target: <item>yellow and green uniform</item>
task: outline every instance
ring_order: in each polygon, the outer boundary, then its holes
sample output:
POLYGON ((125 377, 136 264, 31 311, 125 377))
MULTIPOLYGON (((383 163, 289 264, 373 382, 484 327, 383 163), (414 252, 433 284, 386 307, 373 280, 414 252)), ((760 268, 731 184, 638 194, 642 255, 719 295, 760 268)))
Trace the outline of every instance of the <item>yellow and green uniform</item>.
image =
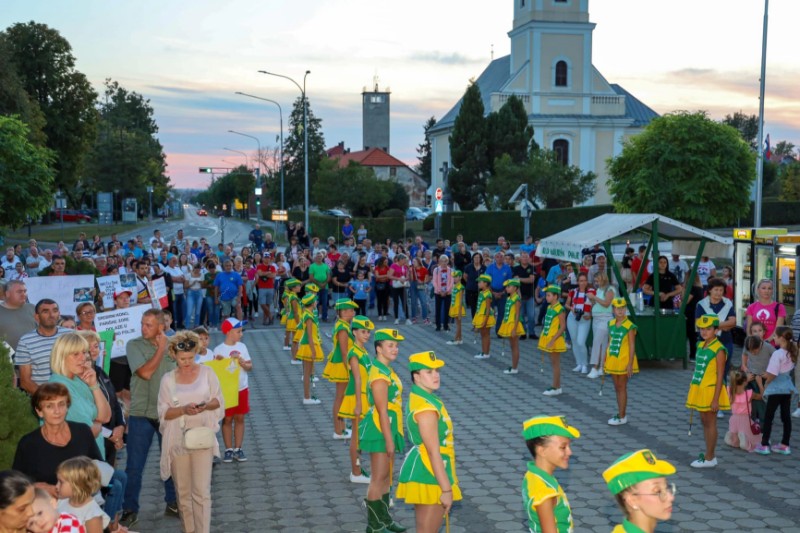
POLYGON ((300 313, 302 316, 302 306, 296 293, 292 292, 288 292, 286 295, 284 310, 286 314, 286 321, 285 323, 287 332, 294 332, 298 329, 300 317, 295 315, 294 307, 293 303, 296 302, 301 309, 300 313))
POLYGON ((281 313, 280 324, 285 326, 287 323, 288 316, 290 309, 287 304, 288 300, 289 291, 285 289, 281 295, 281 300, 282 306, 281 313))
POLYGON ((305 308, 302 314, 302 328, 297 331, 302 332, 297 353, 297 358, 306 361, 312 361, 312 344, 315 348, 313 362, 319 362, 324 359, 319 332, 319 322, 315 313, 305 308))
POLYGON ((485 328, 493 327, 496 323, 496 319, 493 312, 492 305, 492 293, 488 288, 479 293, 477 303, 476 311, 472 323, 475 328, 482 328, 484 320, 486 320, 485 328))
POLYGON ((387 407, 396 453, 401 453, 404 448, 402 413, 402 383, 393 369, 374 358, 368 373, 367 386, 367 392, 369 408, 364 417, 363 421, 359 426, 359 449, 371 453, 386 453, 386 444, 381 428, 379 411, 375 407, 370 385, 377 380, 382 380, 388 382, 388 403, 387 407))
POLYGON ((567 497, 555 477, 536 466, 535 462, 527 462, 528 470, 524 477, 522 485, 522 497, 528 518, 528 524, 531 532, 536 533, 543 532, 536 508, 550 498, 556 498, 554 513, 558 533, 571 533, 574 527, 571 511, 567 497))
MULTIPOLYGON (((629 342, 628 333, 632 330, 636 330, 637 326, 627 317, 621 324, 617 325, 616 319, 609 321, 609 344, 607 350, 604 371, 607 374, 613 374, 622 375, 627 374, 627 369, 631 356, 629 346, 629 342)), ((633 353, 633 373, 639 373, 637 357, 633 353)))
POLYGON ((518 318, 518 310, 516 304, 520 302, 520 298, 519 293, 515 293, 506 299, 505 310, 503 320, 497 333, 502 337, 511 337, 515 326, 517 337, 525 334, 524 328, 518 318))
POLYGON ((455 454, 452 421, 442 401, 434 394, 414 385, 411 390, 406 422, 413 447, 406 456, 400 471, 396 496, 409 504, 421 504, 428 505, 439 504, 442 491, 435 477, 428 452, 423 442, 416 418, 417 414, 427 411, 435 411, 438 416, 438 436, 439 448, 446 472, 452 488, 454 502, 462 499, 455 466, 455 454))
POLYGON ((538 343, 538 347, 541 351, 548 352, 566 352, 566 343, 563 332, 553 343, 552 349, 546 346, 555 336, 559 330, 561 325, 561 320, 566 320, 565 308, 558 302, 554 304, 548 305, 546 314, 543 323, 543 328, 538 343))
POLYGON ((460 283, 456 283, 453 287, 451 295, 451 305, 449 311, 449 317, 453 318, 462 317, 466 315, 463 299, 465 287, 460 283))
POLYGON ((346 321, 341 319, 337 319, 333 331, 333 348, 328 357, 328 361, 323 372, 323 377, 334 383, 346 383, 350 378, 349 366, 346 361, 343 361, 343 354, 348 354, 354 343, 354 337, 351 329, 351 325, 346 321), (339 332, 344 330, 347 334, 347 346, 339 346, 339 332))
MULTIPOLYGON (((356 344, 354 344, 347 354, 348 366, 351 359, 355 357, 358 361, 361 384, 361 389, 358 393, 361 395, 362 417, 369 407, 368 390, 368 377, 372 362, 367 351, 356 344)), ((353 373, 349 372, 349 379, 338 415, 341 418, 347 418, 351 419, 355 418, 354 412, 356 405, 355 379, 353 373)))
POLYGON ((646 533, 642 529, 628 521, 629 520, 624 520, 622 524, 618 524, 612 531, 612 533, 646 533))
MULTIPOLYGON (((727 355, 727 350, 716 336, 708 345, 704 347, 705 341, 700 341, 697 346, 695 368, 686 402, 687 408, 703 412, 710 411, 717 381, 717 370, 716 356, 719 351, 723 351, 727 355)), ((720 410, 730 410, 730 403, 727 388, 723 384, 721 388, 718 400, 720 410)))

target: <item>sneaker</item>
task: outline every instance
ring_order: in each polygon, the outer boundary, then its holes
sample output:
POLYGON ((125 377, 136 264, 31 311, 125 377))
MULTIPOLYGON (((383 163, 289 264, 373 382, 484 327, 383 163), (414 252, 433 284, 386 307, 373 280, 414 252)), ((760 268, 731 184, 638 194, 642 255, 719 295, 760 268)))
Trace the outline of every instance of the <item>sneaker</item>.
POLYGON ((543 392, 543 395, 548 396, 554 396, 561 395, 562 393, 562 388, 551 388, 553 387, 549 388, 543 392))
POLYGON ((399 325, 400 323, 400 319, 395 319, 394 322, 395 325, 399 325))
POLYGON ((365 475, 364 474, 362 470, 362 474, 358 475, 353 475, 355 474, 350 473, 350 483, 369 484, 370 482, 370 477, 365 475))
POLYGON ((615 426, 627 424, 627 416, 623 417, 619 417, 618 413, 615 416, 608 420, 608 425, 615 426))
POLYGON ((791 413, 791 417, 796 418, 800 418, 800 407, 798 407, 791 413))
POLYGON ((412 325, 412 321, 408 319, 406 319, 405 324, 408 325, 412 325))
POLYGON ((719 419, 724 418, 724 414, 723 411, 718 411, 717 414, 717 418, 719 419))
POLYGON ((244 462, 248 461, 246 456, 241 448, 237 449, 239 450, 234 451, 233 458, 238 462, 244 462))
POLYGON ((122 515, 120 519, 120 524, 124 525, 126 528, 130 528, 138 522, 138 514, 133 511, 123 511, 122 515))
POLYGON ((771 450, 773 453, 777 453, 783 455, 789 455, 791 454, 791 450, 789 446, 782 444, 779 444, 771 446, 771 450))
POLYGON ((571 370, 574 372, 580 372, 582 368, 582 365, 577 365, 576 367, 571 370))
POLYGON ((590 379, 595 379, 598 377, 599 377, 598 369, 593 367, 592 369, 587 376, 590 379))
POLYGON ((463 344, 463 341, 461 340, 453 340, 445 342, 448 345, 459 345, 463 344))
POLYGON ((254 312, 253 314, 253 318, 257 318, 259 317, 259 313, 258 312, 254 312))
POLYGON ((312 398, 304 398, 303 401, 303 405, 316 405, 321 404, 321 400, 315 397, 310 397, 312 398))
POLYGON ((417 322, 417 318, 415 317, 411 319, 411 324, 416 324, 417 322))
POLYGON ((581 368, 581 374, 588 374, 589 370, 587 365, 583 365, 581 368))
POLYGON ((284 351, 291 351, 291 346, 283 346, 282 349, 284 351))
POLYGON ((514 374, 514 375, 519 373, 518 369, 512 368, 510 367, 505 370, 504 369, 504 374, 514 374))
POLYGON ((233 456, 234 452, 232 449, 228 449, 224 451, 223 462, 226 463, 232 463, 233 461, 233 456))
POLYGON ((769 455, 771 452, 769 447, 764 445, 758 444, 753 450, 755 453, 763 455, 769 455))
POLYGON ((716 467, 718 464, 716 457, 711 460, 706 460, 704 454, 700 453, 699 458, 691 463, 690 466, 694 468, 709 468, 716 467))
POLYGON ((338 440, 343 440, 350 439, 351 437, 351 430, 345 429, 342 434, 333 433, 333 439, 338 440))
POLYGON ((476 355, 475 354, 474 358, 479 359, 486 359, 490 358, 490 354, 486 354, 480 353, 476 355))
POLYGON ((431 323, 429 319, 424 319, 423 324, 424 325, 428 326, 432 324, 431 323))
POLYGON ((294 365, 302 365, 302 360, 295 358, 291 360, 291 364, 294 365))
POLYGON ((165 507, 164 515, 166 516, 179 517, 179 511, 178 507, 177 502, 168 502, 165 507))

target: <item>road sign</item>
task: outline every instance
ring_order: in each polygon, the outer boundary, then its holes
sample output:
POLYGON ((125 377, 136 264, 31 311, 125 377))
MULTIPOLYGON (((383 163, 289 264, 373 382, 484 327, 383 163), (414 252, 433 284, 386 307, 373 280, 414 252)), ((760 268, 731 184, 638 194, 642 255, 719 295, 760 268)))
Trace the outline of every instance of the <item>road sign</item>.
POLYGON ((288 221, 288 211, 284 210, 273 210, 272 213, 271 220, 274 221, 288 221))
POLYGON ((439 199, 435 201, 435 212, 439 214, 440 214, 444 211, 443 206, 443 200, 439 199))
POLYGON ((442 188, 437 188, 435 192, 435 198, 438 202, 439 201, 443 199, 443 192, 442 188))

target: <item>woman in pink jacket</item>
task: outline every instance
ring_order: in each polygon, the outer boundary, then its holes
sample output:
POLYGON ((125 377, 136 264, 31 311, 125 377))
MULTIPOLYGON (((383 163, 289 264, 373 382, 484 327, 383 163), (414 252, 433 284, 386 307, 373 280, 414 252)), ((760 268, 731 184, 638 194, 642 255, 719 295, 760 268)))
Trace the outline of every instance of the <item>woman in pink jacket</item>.
POLYGON ((442 327, 445 331, 449 331, 449 310, 451 302, 451 294, 454 282, 452 272, 453 272, 449 265, 449 258, 445 255, 441 255, 438 262, 438 266, 434 268, 432 276, 432 282, 435 300, 435 315, 436 331, 441 331, 442 327))

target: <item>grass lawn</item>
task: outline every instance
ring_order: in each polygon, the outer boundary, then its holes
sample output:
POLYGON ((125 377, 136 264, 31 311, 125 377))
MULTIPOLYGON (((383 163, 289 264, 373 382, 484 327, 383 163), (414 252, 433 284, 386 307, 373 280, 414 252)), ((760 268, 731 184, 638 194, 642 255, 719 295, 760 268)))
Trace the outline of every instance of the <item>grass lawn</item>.
POLYGON ((29 238, 27 225, 13 231, 8 228, 2 228, 0 232, 8 243, 22 242, 26 243, 28 239, 33 238, 40 242, 53 243, 63 240, 70 245, 76 240, 80 232, 86 233, 90 241, 93 234, 100 234, 105 243, 112 233, 122 234, 152 225, 152 222, 146 220, 136 223, 119 223, 115 225, 99 225, 95 223, 64 223, 63 231, 59 222, 46 225, 35 225, 31 227, 31 233, 29 238))

